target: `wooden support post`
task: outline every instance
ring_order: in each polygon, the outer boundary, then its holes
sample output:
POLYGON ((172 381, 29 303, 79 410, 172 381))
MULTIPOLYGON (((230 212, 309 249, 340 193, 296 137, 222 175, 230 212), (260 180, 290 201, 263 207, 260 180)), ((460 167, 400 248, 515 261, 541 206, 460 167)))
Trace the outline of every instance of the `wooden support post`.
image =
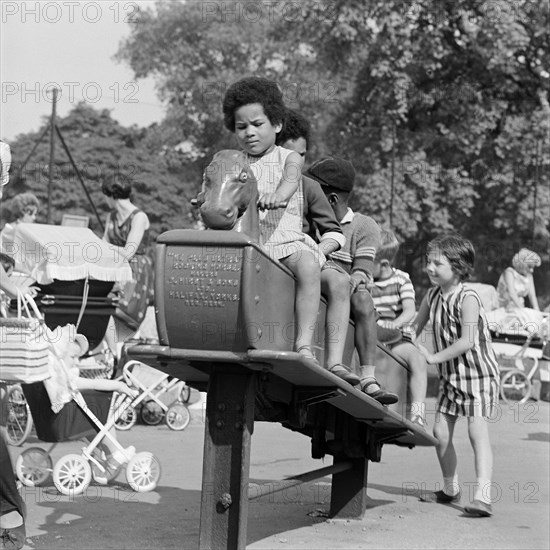
POLYGON ((334 430, 335 442, 334 465, 344 461, 351 462, 352 468, 333 475, 332 480, 330 517, 362 519, 366 506, 366 497, 368 462, 372 457, 367 445, 369 432, 366 425, 358 422, 352 417, 337 410, 335 416, 334 430))
POLYGON ((352 462, 353 466, 349 469, 333 475, 332 480, 330 517, 361 519, 366 509, 367 496, 366 494, 368 467, 368 458, 358 458, 350 459, 334 457, 334 466, 341 462, 352 462))
POLYGON ((229 364, 219 364, 213 368, 209 383, 206 411, 203 476, 202 484, 199 546, 200 550, 245 549, 246 545, 248 510, 248 492, 250 457, 250 446, 254 423, 255 375, 229 364))

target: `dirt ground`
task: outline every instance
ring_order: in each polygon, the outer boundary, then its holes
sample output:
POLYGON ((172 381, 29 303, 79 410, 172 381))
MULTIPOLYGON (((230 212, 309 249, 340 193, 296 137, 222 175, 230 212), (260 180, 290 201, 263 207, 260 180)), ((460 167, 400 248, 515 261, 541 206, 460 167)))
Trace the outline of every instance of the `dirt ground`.
MULTIPOLYGON (((330 477, 252 500, 249 509, 247 549, 413 549, 420 548, 547 549, 550 545, 549 522, 549 403, 531 402, 515 407, 501 406, 492 426, 492 438, 495 461, 493 495, 494 517, 486 519, 465 517, 460 506, 429 504, 419 501, 421 492, 435 489, 441 480, 434 448, 406 449, 388 445, 383 448, 381 463, 369 464, 368 505, 362 520, 331 520, 326 517, 330 500, 330 477)), ((173 432, 163 425, 155 427, 136 425, 130 431, 118 433, 122 443, 153 452, 162 465, 162 476, 158 487, 150 493, 134 493, 128 485, 122 472, 108 487, 91 485, 82 496, 71 498, 60 495, 53 486, 38 488, 23 487, 22 492, 28 508, 26 549, 44 550, 133 549, 198 549, 200 498, 204 425, 199 411, 184 432, 173 432)), ((257 422, 252 440, 251 484, 277 484, 281 479, 330 465, 330 457, 323 461, 311 459, 308 439, 274 424, 257 422)), ((464 424, 456 429, 460 479, 464 503, 474 481, 473 458, 464 424)), ((53 459, 70 452, 78 452, 82 443, 66 442, 57 446, 51 453, 53 459)), ((21 448, 11 448, 13 458, 30 446, 49 447, 32 436, 21 448)), ((429 399, 428 409, 433 411, 434 399, 429 399)), ((433 412, 429 412, 428 421, 433 426, 433 412)))

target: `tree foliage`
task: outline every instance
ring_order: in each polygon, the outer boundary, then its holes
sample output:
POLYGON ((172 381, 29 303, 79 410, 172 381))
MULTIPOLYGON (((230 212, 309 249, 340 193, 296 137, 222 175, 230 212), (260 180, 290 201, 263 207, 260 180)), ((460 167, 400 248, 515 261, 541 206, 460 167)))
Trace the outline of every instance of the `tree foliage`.
MULTIPOLYGON (((150 218, 153 238, 162 232, 175 227, 191 227, 194 217, 188 205, 196 182, 186 181, 183 158, 175 151, 150 146, 156 128, 123 127, 112 118, 108 110, 98 111, 84 104, 79 104, 65 117, 57 120, 57 124, 102 222, 109 208, 101 191, 103 177, 122 172, 133 180, 133 201, 146 212, 150 218)), ((49 139, 42 139, 26 166, 21 166, 43 131, 43 127, 39 132, 21 135, 11 143, 14 161, 11 172, 12 176, 10 185, 6 188, 2 219, 9 218, 10 198, 21 192, 28 191, 35 193, 41 203, 37 222, 46 223, 48 198, 50 146, 49 139)), ((63 213, 69 213, 90 216, 90 227, 101 236, 100 226, 74 167, 57 137, 55 143, 55 160, 51 193, 51 223, 60 223, 63 213)))
MULTIPOLYGON (((118 59, 131 65, 136 77, 154 76, 160 96, 168 105, 165 120, 147 129, 119 127, 105 112, 99 113, 80 107, 62 122, 79 162, 99 162, 106 170, 132 162, 143 185, 137 192, 147 202, 156 232, 173 227, 186 227, 194 220, 185 200, 198 190, 204 165, 218 149, 234 146, 233 136, 223 128, 221 102, 227 86, 245 75, 258 74, 278 81, 288 105, 299 110, 310 119, 314 131, 308 161, 329 153, 351 158, 358 172, 352 207, 373 215, 382 225, 391 226, 403 242, 400 258, 420 286, 425 243, 439 232, 454 229, 473 239, 478 251, 477 277, 492 284, 519 246, 527 246, 541 253, 547 266, 550 208, 549 175, 549 62, 548 3, 525 0, 501 0, 486 2, 475 0, 387 0, 336 0, 330 3, 307 0, 300 2, 158 2, 153 9, 143 10, 119 50, 118 59)), ((73 180, 70 193, 64 184, 55 199, 59 208, 86 208, 77 184, 73 180)), ((22 137, 15 150, 18 156, 29 150, 35 136, 22 137)), ((41 168, 18 186, 35 187, 46 171, 41 168)), ((39 148, 41 159, 47 159, 46 146, 39 148)), ((541 290, 543 270, 538 270, 539 286, 541 290)))

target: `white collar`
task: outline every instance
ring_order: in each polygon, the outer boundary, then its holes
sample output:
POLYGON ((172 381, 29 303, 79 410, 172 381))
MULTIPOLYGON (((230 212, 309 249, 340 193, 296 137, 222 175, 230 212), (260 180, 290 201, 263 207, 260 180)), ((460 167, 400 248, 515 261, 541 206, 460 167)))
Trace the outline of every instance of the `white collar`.
POLYGON ((351 223, 355 215, 352 209, 348 207, 347 210, 346 214, 344 216, 340 221, 341 226, 342 225, 347 223, 351 223))

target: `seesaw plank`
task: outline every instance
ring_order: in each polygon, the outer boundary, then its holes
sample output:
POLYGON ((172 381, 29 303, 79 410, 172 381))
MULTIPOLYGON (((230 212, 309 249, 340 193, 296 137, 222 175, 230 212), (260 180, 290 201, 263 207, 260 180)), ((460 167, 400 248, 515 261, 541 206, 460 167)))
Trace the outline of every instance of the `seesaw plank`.
POLYGON ((178 350, 167 346, 145 345, 135 345, 126 350, 129 356, 192 384, 204 384, 208 382, 212 366, 217 363, 231 363, 253 371, 263 372, 267 371, 297 387, 339 389, 340 394, 326 401, 333 406, 345 412, 360 421, 368 424, 388 438, 386 442, 406 446, 432 446, 436 444, 436 439, 422 429, 339 378, 296 352, 282 352, 267 350, 250 350, 246 353, 218 352, 206 352, 202 350, 178 350))

